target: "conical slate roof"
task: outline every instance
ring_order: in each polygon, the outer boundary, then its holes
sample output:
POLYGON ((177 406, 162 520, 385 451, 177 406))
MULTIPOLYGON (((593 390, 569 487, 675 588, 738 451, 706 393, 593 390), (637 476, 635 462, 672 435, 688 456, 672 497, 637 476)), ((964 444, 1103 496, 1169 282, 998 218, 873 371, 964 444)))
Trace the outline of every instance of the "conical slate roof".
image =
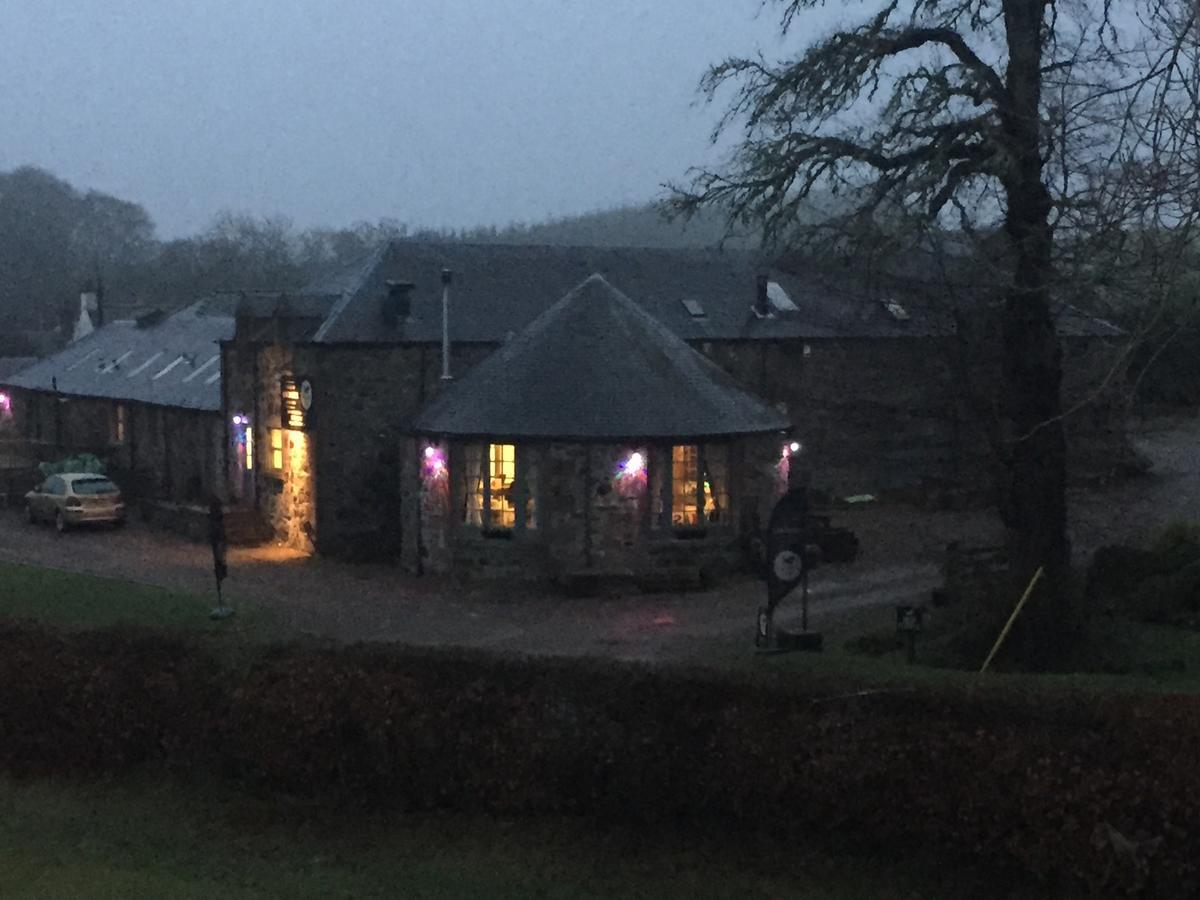
POLYGON ((425 434, 586 441, 715 437, 781 431, 791 426, 785 417, 741 388, 726 373, 697 352, 596 273, 531 322, 527 328, 453 384, 415 418, 412 431, 425 434))

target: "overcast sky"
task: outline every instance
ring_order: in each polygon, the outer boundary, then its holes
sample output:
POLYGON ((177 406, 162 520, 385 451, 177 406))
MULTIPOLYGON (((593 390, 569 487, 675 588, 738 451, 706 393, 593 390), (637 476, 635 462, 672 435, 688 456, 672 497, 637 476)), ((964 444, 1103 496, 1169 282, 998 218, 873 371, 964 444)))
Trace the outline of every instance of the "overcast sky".
POLYGON ((777 8, 760 11, 760 0, 117 0, 0 0, 0 169, 37 164, 72 182, 143 203, 166 238, 201 229, 221 210, 286 215, 299 227, 392 217, 411 224, 455 227, 536 219, 651 199, 663 182, 710 155, 706 139, 717 111, 697 104, 696 84, 706 65, 729 53, 778 52, 777 8))

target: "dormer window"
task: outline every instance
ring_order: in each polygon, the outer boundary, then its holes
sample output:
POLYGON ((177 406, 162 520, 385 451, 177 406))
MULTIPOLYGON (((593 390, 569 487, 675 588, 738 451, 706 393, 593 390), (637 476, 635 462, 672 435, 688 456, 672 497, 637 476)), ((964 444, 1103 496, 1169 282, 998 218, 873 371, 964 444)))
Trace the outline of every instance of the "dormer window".
POLYGON ((688 314, 694 319, 703 319, 707 318, 706 312, 700 302, 694 299, 687 298, 680 300, 688 314))

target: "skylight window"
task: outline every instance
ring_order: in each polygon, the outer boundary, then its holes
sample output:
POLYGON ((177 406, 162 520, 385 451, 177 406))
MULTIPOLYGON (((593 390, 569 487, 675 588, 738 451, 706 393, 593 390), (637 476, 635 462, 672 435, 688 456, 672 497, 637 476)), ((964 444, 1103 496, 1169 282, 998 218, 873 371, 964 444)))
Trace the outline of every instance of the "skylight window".
POLYGON ((773 310, 783 313, 798 312, 798 307, 780 284, 774 281, 768 281, 766 290, 767 300, 773 310))
POLYGON ((706 313, 700 302, 694 299, 686 298, 680 301, 691 317, 697 319, 706 318, 706 313))
POLYGON ((910 320, 910 315, 906 308, 897 301, 891 298, 887 298, 880 301, 893 319, 901 322, 910 320))

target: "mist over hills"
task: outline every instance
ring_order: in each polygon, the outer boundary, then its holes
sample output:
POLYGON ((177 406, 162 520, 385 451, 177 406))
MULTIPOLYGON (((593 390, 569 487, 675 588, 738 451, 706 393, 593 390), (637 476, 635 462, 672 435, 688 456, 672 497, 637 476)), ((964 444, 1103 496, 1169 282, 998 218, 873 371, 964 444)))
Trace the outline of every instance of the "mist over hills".
POLYGON ((28 166, 0 173, 0 324, 0 355, 24 355, 34 350, 28 336, 66 332, 75 314, 79 291, 101 287, 110 317, 152 308, 176 309, 211 291, 230 289, 298 289, 321 269, 356 260, 380 241, 390 239, 434 239, 490 243, 613 246, 750 248, 758 245, 757 238, 743 231, 728 234, 724 215, 708 210, 687 220, 669 220, 653 202, 554 218, 543 222, 447 230, 408 225, 398 218, 340 228, 296 229, 284 218, 223 212, 203 232, 184 238, 160 240, 149 215, 141 204, 71 184, 42 169, 28 166))

